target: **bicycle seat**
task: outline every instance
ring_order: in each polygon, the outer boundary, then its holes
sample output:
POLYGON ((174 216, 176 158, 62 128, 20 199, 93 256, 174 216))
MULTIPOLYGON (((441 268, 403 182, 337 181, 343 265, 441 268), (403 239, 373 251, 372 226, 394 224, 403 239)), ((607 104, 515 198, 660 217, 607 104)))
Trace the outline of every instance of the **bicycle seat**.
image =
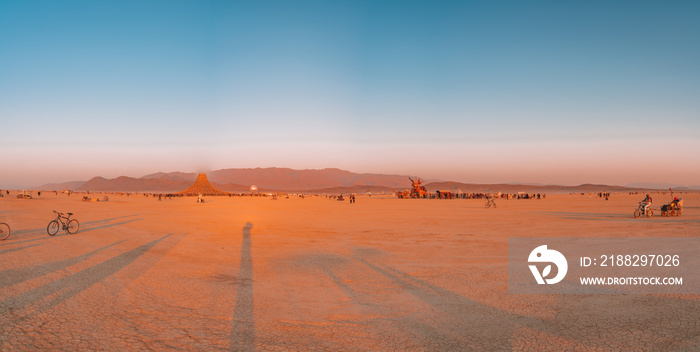
POLYGON ((74 214, 72 213, 66 213, 70 216, 74 214))

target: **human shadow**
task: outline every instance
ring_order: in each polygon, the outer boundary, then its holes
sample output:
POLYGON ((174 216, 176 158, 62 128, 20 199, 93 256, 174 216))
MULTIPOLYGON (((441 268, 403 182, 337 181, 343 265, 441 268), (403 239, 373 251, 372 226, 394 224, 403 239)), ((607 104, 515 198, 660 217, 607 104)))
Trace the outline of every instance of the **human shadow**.
MULTIPOLYGON (((47 232, 45 231, 47 231, 46 227, 40 227, 42 228, 28 229, 24 229, 16 230, 11 233, 11 236, 22 235, 37 233, 41 233, 42 231, 45 235, 47 232)), ((19 242, 15 242, 13 243, 17 243, 19 242)))
POLYGON ((14 241, 13 242, 12 237, 0 243, 0 246, 10 245, 37 241, 44 241, 50 239, 47 234, 47 236, 45 237, 38 237, 30 239, 18 241, 14 241))
POLYGON ((446 318, 440 329, 427 325, 423 322, 415 320, 406 320, 401 323, 417 334, 425 334, 439 337, 441 346, 449 350, 499 350, 511 348, 509 342, 517 325, 521 325, 540 331, 553 332, 548 323, 531 317, 510 314, 498 309, 470 299, 420 280, 398 270, 372 262, 356 254, 353 258, 391 281, 409 294, 428 305, 442 312, 446 318))
POLYGON ((255 350, 255 330, 253 306, 253 264, 251 250, 251 241, 250 230, 254 227, 252 223, 248 222, 243 229, 243 237, 241 247, 241 253, 238 280, 233 318, 233 322, 230 346, 230 351, 235 351, 246 352, 255 350))
POLYGON ((539 212, 531 212, 535 214, 556 217, 561 219, 574 220, 592 220, 621 221, 625 222, 634 221, 632 217, 632 212, 628 213, 599 213, 577 212, 549 211, 543 211, 539 212))
POLYGON ((359 294, 339 276, 334 269, 347 265, 352 262, 350 259, 343 256, 331 254, 311 254, 303 257, 303 261, 309 264, 315 269, 319 270, 329 278, 345 295, 356 303, 361 304, 365 304, 363 297, 359 294))
POLYGON ((127 215, 116 217, 105 219, 89 221, 83 222, 83 224, 91 224, 105 222, 131 217, 135 217, 140 215, 142 214, 133 214, 131 215, 127 215))
MULTIPOLYGON (((36 266, 11 269, 0 272, 0 288, 10 286, 42 276, 56 271, 61 270, 84 261, 101 251, 119 244, 126 241, 122 240, 79 256, 58 261, 42 264, 36 266)), ((21 248, 26 248, 41 245, 39 244, 31 246, 23 247, 21 248)))
MULTIPOLYGON (((696 318, 700 311, 700 306, 693 300, 682 300, 664 296, 641 297, 634 295, 564 295, 553 320, 545 320, 508 312, 462 296, 414 277, 389 266, 378 263, 356 254, 353 258, 391 281, 407 293, 428 305, 442 312, 444 317, 437 332, 440 337, 442 348, 449 350, 509 350, 514 348, 513 333, 522 326, 541 334, 563 339, 588 348, 645 350, 670 349, 674 346, 680 346, 698 336, 696 318), (632 348, 623 342, 641 331, 660 338, 648 341, 634 341, 640 344, 632 348), (621 308, 634 307, 633 312, 621 308), (613 335, 617 337, 611 341, 613 335)), ((417 335, 426 331, 425 322, 409 319, 402 322, 417 335)), ((433 332, 427 335, 437 335, 433 332)))
POLYGON ((134 222, 143 220, 142 218, 139 218, 135 219, 127 220, 115 223, 107 224, 99 226, 87 228, 85 229, 80 229, 80 232, 87 232, 102 229, 118 226, 134 222))
POLYGON ((323 273, 327 275, 332 282, 348 297, 349 297, 358 303, 364 303, 360 298, 360 296, 332 270, 328 266, 324 265, 320 265, 319 268, 323 273))
MULTIPOLYGON (((42 233, 46 234, 47 228, 45 227, 39 227, 41 228, 27 229, 23 229, 17 230, 12 232, 12 236, 19 235, 23 235, 37 233, 42 233)), ((93 224, 106 222, 124 218, 137 216, 141 214, 132 214, 134 215, 129 215, 116 217, 105 219, 82 222, 81 223, 82 226, 89 224, 93 224)), ((22 241, 23 242, 34 241, 40 239, 47 239, 43 237, 42 238, 38 238, 22 241)), ((15 243, 22 243, 20 242, 12 242, 15 243)))
POLYGON ((16 251, 22 250, 24 249, 38 246, 43 245, 43 243, 41 244, 35 244, 22 247, 18 247, 0 251, 0 255, 16 251))
POLYGON ((33 311, 34 315, 46 310, 50 309, 58 304, 67 300, 119 271, 132 263, 160 242, 173 235, 169 234, 158 239, 138 247, 91 267, 69 276, 53 281, 22 294, 8 299, 0 303, 0 311, 19 311, 43 299, 49 299, 49 301, 42 304, 33 311))

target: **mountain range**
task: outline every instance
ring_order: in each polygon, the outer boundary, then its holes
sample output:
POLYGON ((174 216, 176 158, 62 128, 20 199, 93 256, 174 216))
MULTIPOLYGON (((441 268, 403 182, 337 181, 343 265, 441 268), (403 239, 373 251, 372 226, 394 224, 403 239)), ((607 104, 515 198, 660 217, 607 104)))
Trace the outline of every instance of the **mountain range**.
MULTIPOLYGON (((295 191, 313 193, 362 193, 366 191, 390 193, 394 190, 404 190, 412 187, 407 175, 361 174, 335 168, 298 170, 286 168, 247 168, 245 169, 224 169, 207 172, 208 179, 216 187, 227 192, 249 192, 251 185, 256 185, 259 191, 295 191)), ((160 172, 136 178, 124 176, 110 179, 97 176, 87 181, 77 181, 47 184, 34 188, 40 190, 58 190, 126 192, 154 192, 165 193, 182 191, 191 186, 196 178, 198 173, 172 172, 160 172)), ((574 186, 518 184, 514 183, 490 184, 477 184, 443 181, 423 183, 428 191, 444 190, 470 192, 548 192, 553 193, 614 191, 621 192, 648 189, 668 189, 666 184, 632 184, 625 186, 616 186, 593 184, 586 184, 574 186)), ((674 189, 681 191, 694 189, 675 185, 674 189)))
MULTIPOLYGON (((252 185, 256 185, 260 191, 274 190, 279 191, 309 191, 339 188, 360 187, 364 189, 402 189, 411 186, 407 176, 364 173, 360 174, 334 168, 297 170, 286 168, 253 168, 251 169, 224 169, 207 172, 208 179, 216 187, 227 192, 241 192, 248 191, 252 185)), ((35 188, 42 190, 62 190, 67 189, 79 191, 170 192, 176 192, 184 190, 191 186, 197 177, 197 173, 172 172, 168 173, 159 172, 138 178, 123 176, 112 179, 97 176, 87 181, 75 181, 64 183, 55 183, 43 185, 35 188)))
POLYGON ((675 190, 681 191, 690 190, 700 190, 700 185, 685 185, 666 183, 639 182, 637 183, 632 183, 625 185, 625 187, 636 188, 661 189, 667 189, 671 188, 675 190))

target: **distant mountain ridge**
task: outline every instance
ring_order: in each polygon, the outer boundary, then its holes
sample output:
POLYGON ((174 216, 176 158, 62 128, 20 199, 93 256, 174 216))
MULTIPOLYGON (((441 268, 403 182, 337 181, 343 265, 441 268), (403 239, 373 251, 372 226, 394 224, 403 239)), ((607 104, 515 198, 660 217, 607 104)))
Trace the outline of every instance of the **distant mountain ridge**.
POLYGON ((197 176, 197 173, 170 172, 170 173, 159 172, 152 174, 146 175, 141 177, 141 179, 160 179, 164 178, 169 179, 175 181, 185 181, 194 182, 197 176))
POLYGON ((700 185, 683 185, 667 183, 638 182, 636 183, 632 183, 625 185, 626 187, 637 188, 661 189, 668 189, 670 188, 680 190, 678 191, 685 190, 700 190, 700 185))
MULTIPOLYGON (((335 168, 298 170, 286 168, 253 168, 251 169, 224 169, 207 172, 207 176, 211 183, 222 190, 232 192, 248 191, 251 185, 255 185, 261 190, 298 191, 308 191, 316 189, 327 189, 339 187, 354 187, 360 185, 364 188, 383 187, 390 189, 404 188, 411 185, 408 176, 398 175, 373 174, 365 173, 361 174, 335 168)), ((35 189, 54 190, 70 189, 78 191, 171 192, 176 192, 184 190, 191 186, 198 173, 171 172, 167 173, 159 172, 138 178, 123 176, 112 179, 97 176, 85 182, 57 183, 43 185, 35 189)))
MULTIPOLYGON (((404 190, 410 188, 411 183, 406 175, 396 175, 357 173, 335 168, 301 170, 286 168, 248 168, 244 169, 224 169, 207 172, 208 178, 215 187, 228 192, 247 192, 251 185, 256 185, 260 191, 292 191, 322 193, 363 193, 369 190, 373 192, 388 192, 392 190, 404 190)), ((97 176, 87 181, 75 181, 63 183, 53 183, 34 188, 40 190, 61 190, 125 192, 154 192, 165 193, 178 192, 189 188, 197 177, 197 173, 189 173, 177 172, 160 172, 137 178, 125 176, 109 179, 97 176)), ((555 193, 616 191, 620 192, 647 189, 667 189, 666 184, 649 184, 643 183, 620 186, 586 184, 573 186, 510 183, 492 184, 474 184, 457 182, 438 181, 423 183, 429 191, 444 190, 471 192, 546 192, 555 193), (665 187, 641 187, 660 185, 665 187)), ((673 187, 680 191, 693 189, 688 187, 673 187)))
POLYGON ((185 189, 192 185, 192 182, 181 180, 173 180, 167 177, 155 178, 137 178, 122 176, 112 179, 107 179, 99 176, 91 179, 75 189, 81 191, 105 191, 116 192, 120 191, 131 192, 145 191, 152 192, 173 192, 185 189))
POLYGON ((359 185, 393 187, 404 187, 410 183, 408 176, 398 175, 372 174, 367 173, 361 174, 335 168, 298 170, 286 168, 255 168, 253 169, 225 169, 213 171, 207 174, 211 182, 228 183, 233 183, 245 185, 255 185, 260 188, 282 190, 306 191, 316 189, 339 187, 349 187, 359 185))
POLYGON ((69 190, 74 190, 82 186, 86 181, 68 181, 70 182, 56 183, 51 183, 36 187, 33 189, 42 190, 54 190, 58 191, 69 190))
POLYGON ((576 186, 548 185, 539 185, 517 184, 507 183, 509 184, 471 184, 447 181, 449 182, 436 182, 428 183, 424 185, 428 191, 433 192, 438 190, 451 191, 460 191, 469 193, 480 192, 488 193, 492 192, 515 193, 519 192, 534 193, 562 193, 595 192, 627 192, 641 190, 646 190, 643 188, 635 188, 620 186, 616 186, 597 184, 584 184, 576 186))

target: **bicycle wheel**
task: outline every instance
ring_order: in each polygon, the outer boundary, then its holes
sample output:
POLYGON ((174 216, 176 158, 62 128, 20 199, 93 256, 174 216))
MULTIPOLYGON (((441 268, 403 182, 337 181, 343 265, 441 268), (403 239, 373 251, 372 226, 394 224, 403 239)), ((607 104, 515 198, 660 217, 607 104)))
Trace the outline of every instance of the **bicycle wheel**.
POLYGON ((634 218, 639 218, 641 215, 641 211, 638 209, 634 211, 634 218))
POLYGON ((494 201, 492 205, 494 209, 495 208, 497 207, 495 202, 494 201))
POLYGON ((53 236, 58 232, 59 226, 58 222, 56 220, 52 220, 48 225, 47 227, 47 231, 50 236, 53 236))
POLYGON ((490 207, 490 203, 487 201, 485 204, 485 208, 489 208, 490 207))
POLYGON ((649 218, 653 217, 653 210, 649 209, 646 214, 647 217, 649 218))
POLYGON ((79 229, 79 222, 75 219, 73 219, 68 222, 66 231, 70 234, 75 234, 79 229))
POLYGON ((4 240, 9 237, 10 233, 10 229, 8 224, 4 223, 0 223, 0 240, 4 240))

